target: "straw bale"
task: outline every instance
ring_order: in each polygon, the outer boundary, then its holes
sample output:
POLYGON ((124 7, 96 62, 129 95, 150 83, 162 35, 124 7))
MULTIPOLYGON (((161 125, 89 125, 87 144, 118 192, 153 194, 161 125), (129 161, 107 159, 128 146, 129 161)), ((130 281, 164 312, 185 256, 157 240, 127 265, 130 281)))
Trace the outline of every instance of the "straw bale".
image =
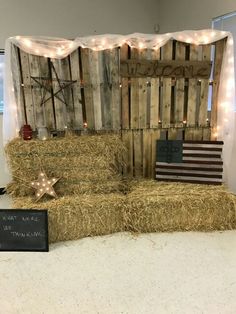
POLYGON ((191 230, 194 231, 206 231, 232 229, 236 229, 236 217, 235 213, 236 205, 236 197, 228 192, 224 186, 201 185, 184 183, 171 183, 159 182, 152 180, 144 180, 140 181, 133 181, 130 187, 130 192, 127 197, 127 206, 128 210, 124 214, 125 223, 128 229, 136 232, 185 231, 191 230))
POLYGON ((83 237, 108 234, 116 232, 127 231, 140 233, 149 232, 197 231, 229 230, 236 229, 236 196, 229 193, 224 186, 198 185, 194 184, 157 182, 153 180, 134 180, 129 182, 129 193, 125 195, 116 193, 104 194, 87 194, 73 195, 51 200, 45 198, 44 202, 36 203, 32 197, 13 197, 13 207, 21 209, 48 209, 49 215, 49 232, 50 242, 78 239, 83 237))
POLYGON ((55 187, 59 196, 74 194, 89 193, 107 193, 118 192, 125 189, 120 170, 123 164, 123 154, 125 150, 124 146, 121 141, 118 134, 105 134, 100 135, 69 136, 62 138, 55 138, 44 141, 37 140, 25 141, 21 139, 15 139, 6 146, 6 153, 8 157, 8 161, 13 177, 13 182, 10 183, 7 188, 8 193, 17 196, 22 196, 33 195, 34 191, 30 186, 30 182, 36 179, 41 168, 43 168, 49 177, 62 177, 55 187))
POLYGON ((37 203, 30 197, 21 197, 13 198, 13 207, 20 209, 48 209, 49 225, 49 242, 51 243, 60 241, 73 240, 89 236, 104 235, 122 231, 125 229, 122 210, 123 211, 126 207, 124 196, 113 193, 106 195, 102 194, 86 195, 69 196, 37 203))

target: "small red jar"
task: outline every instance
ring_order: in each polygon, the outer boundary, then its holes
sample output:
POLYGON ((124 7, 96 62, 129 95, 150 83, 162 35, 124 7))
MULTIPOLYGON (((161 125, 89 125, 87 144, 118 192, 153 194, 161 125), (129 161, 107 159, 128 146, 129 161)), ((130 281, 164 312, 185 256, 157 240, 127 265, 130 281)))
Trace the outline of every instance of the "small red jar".
POLYGON ((21 133, 24 140, 30 140, 32 139, 32 135, 33 135, 32 129, 30 125, 24 125, 21 130, 21 133))

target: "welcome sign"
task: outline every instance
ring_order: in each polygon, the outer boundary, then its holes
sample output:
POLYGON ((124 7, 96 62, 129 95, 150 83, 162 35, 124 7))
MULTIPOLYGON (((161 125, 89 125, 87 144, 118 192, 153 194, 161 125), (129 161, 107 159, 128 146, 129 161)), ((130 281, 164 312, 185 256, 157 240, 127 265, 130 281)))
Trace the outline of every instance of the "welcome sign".
POLYGON ((209 79, 211 72, 212 62, 208 61, 169 61, 155 60, 157 61, 149 60, 141 60, 131 59, 129 60, 121 61, 120 68, 120 75, 123 77, 134 77, 138 78, 145 77, 162 77, 185 78, 209 79))

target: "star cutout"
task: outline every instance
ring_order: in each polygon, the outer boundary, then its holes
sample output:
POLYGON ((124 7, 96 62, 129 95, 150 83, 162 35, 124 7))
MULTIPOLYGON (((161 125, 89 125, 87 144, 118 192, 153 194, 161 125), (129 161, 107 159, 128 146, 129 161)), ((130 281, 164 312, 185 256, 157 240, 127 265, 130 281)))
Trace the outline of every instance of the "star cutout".
POLYGON ((77 80, 67 80, 59 79, 58 75, 54 66, 52 62, 50 62, 50 64, 51 70, 55 74, 55 78, 52 78, 51 72, 50 73, 49 77, 37 77, 31 76, 31 80, 32 79, 40 86, 43 91, 42 99, 40 104, 41 106, 47 102, 47 101, 53 97, 57 98, 59 100, 65 104, 67 107, 66 99, 64 91, 73 84, 77 82, 77 80), (55 92, 53 88, 53 83, 54 81, 58 83, 59 89, 55 92), (50 97, 46 98, 46 97, 47 92, 51 95, 50 97))
POLYGON ((57 195, 53 187, 60 179, 61 178, 52 178, 48 179, 48 178, 44 171, 42 171, 39 173, 38 180, 36 181, 32 181, 31 183, 31 187, 35 189, 36 201, 36 202, 45 194, 47 194, 53 197, 57 198, 57 195))

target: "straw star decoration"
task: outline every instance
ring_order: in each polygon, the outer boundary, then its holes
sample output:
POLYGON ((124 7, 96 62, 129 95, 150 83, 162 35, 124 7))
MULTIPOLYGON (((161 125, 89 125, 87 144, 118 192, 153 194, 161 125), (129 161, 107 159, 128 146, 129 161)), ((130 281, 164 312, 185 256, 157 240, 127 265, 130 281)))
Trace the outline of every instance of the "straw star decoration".
POLYGON ((36 198, 36 202, 40 199, 41 199, 43 195, 47 194, 53 197, 57 198, 57 195, 53 187, 60 179, 61 178, 51 178, 49 179, 44 171, 42 171, 39 173, 38 180, 36 181, 32 181, 31 183, 31 187, 32 187, 36 190, 35 192, 36 198))

